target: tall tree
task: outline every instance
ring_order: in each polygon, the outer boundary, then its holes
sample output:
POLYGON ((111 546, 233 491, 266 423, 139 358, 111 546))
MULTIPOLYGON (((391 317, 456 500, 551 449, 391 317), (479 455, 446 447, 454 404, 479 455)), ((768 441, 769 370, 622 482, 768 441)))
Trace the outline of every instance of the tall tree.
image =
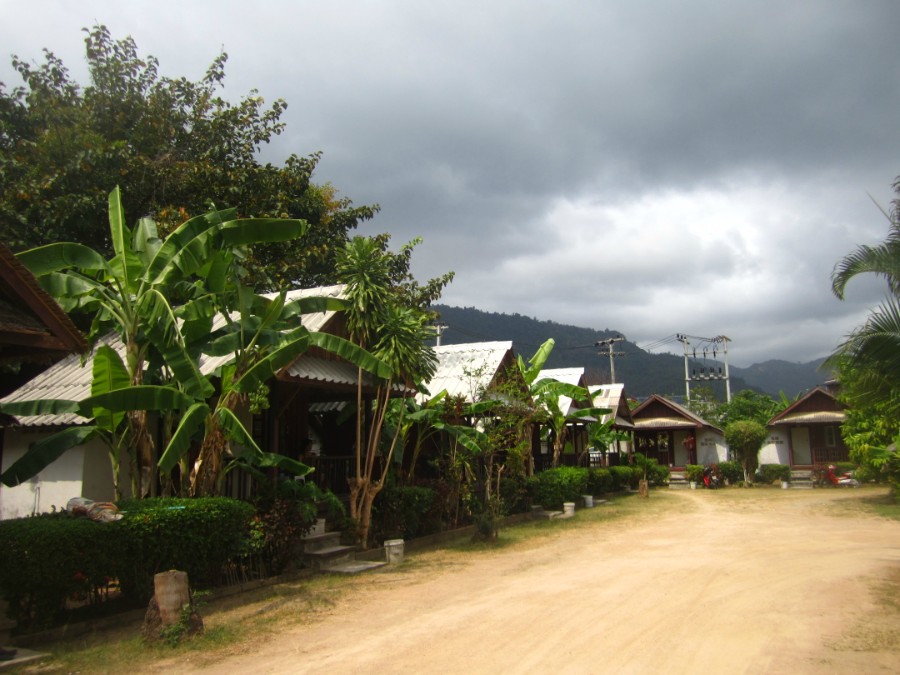
POLYGON ((234 105, 220 96, 228 54, 217 55, 199 82, 160 76, 157 58, 141 57, 131 37, 116 41, 103 24, 84 31, 90 84, 83 86, 72 80, 62 60, 46 49, 44 63, 35 66, 16 56, 12 63, 25 84, 8 91, 0 82, 0 237, 16 251, 62 240, 87 244, 107 254, 113 243, 103 225, 103 198, 117 184, 129 197, 124 220, 131 223, 146 215, 154 219, 165 234, 182 224, 189 214, 207 211, 210 203, 232 205, 240 216, 305 219, 312 226, 304 236, 283 246, 254 248, 254 286, 269 288, 332 283, 335 257, 359 222, 373 217, 378 206, 355 207, 332 186, 312 183, 312 176, 321 155, 289 156, 282 166, 260 163, 257 151, 286 128, 281 116, 288 105, 280 98, 269 105, 253 90, 234 105))
POLYGON ((347 325, 351 340, 360 347, 368 350, 390 367, 390 376, 376 379, 373 395, 364 399, 363 371, 359 369, 356 408, 356 436, 354 472, 350 480, 350 516, 357 524, 357 533, 361 544, 367 547, 373 501, 383 487, 403 425, 402 414, 394 427, 395 434, 381 447, 391 396, 408 386, 414 387, 430 378, 436 366, 436 355, 425 343, 432 333, 425 324, 429 317, 425 311, 406 302, 409 296, 400 291, 393 281, 396 277, 392 269, 393 256, 384 250, 384 242, 372 238, 354 237, 341 254, 338 263, 340 279, 347 284, 347 325), (383 460, 380 475, 375 464, 379 454, 383 460))

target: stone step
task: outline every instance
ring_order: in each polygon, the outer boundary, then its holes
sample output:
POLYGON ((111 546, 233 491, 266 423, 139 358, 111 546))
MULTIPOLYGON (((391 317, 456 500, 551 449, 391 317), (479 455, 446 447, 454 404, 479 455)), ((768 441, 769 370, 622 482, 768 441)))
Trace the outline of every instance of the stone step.
POLYGON ((386 566, 387 562, 354 560, 347 560, 340 562, 330 563, 326 566, 322 567, 319 571, 325 573, 329 573, 351 575, 373 570, 386 566))
POLYGON ((356 550, 354 546, 335 545, 316 549, 312 551, 305 551, 302 558, 306 566, 316 570, 321 570, 329 566, 348 561, 352 561, 356 550))
POLYGON ((321 534, 307 535, 301 539, 300 550, 303 553, 309 553, 323 549, 332 548, 340 544, 341 533, 335 531, 321 534))

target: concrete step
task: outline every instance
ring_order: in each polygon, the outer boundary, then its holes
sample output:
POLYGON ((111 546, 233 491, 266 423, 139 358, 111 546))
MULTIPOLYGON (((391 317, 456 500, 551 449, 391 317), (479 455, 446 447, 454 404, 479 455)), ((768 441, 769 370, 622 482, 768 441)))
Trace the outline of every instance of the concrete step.
POLYGON ((321 572, 338 574, 351 575, 369 571, 386 566, 387 562, 352 560, 346 560, 346 561, 331 563, 320 569, 321 572))
POLYGON ((309 553, 324 549, 328 549, 340 545, 340 540, 341 536, 340 532, 329 532, 321 534, 307 535, 301 539, 300 548, 301 553, 309 553))
POLYGON ((564 511, 533 510, 531 514, 533 519, 540 520, 549 520, 563 517, 564 511))
POLYGON ((352 546, 336 545, 303 552, 302 560, 306 566, 316 570, 320 570, 333 565, 353 560, 356 548, 352 546))

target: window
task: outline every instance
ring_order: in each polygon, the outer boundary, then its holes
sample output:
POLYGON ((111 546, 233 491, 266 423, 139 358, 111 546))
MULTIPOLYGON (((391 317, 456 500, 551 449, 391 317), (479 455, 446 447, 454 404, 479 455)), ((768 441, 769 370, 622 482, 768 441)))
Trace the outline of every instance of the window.
POLYGON ((832 426, 824 427, 825 443, 826 447, 837 447, 837 440, 836 427, 832 426))

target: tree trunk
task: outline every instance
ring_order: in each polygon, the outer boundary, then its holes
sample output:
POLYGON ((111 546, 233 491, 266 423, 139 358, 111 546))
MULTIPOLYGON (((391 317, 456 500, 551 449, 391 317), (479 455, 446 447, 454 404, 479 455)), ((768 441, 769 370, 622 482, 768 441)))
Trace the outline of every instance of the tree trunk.
POLYGON ((206 496, 212 496, 216 495, 217 480, 222 469, 222 459, 226 445, 226 438, 217 424, 213 424, 205 436, 191 474, 191 496, 195 497, 206 496))

